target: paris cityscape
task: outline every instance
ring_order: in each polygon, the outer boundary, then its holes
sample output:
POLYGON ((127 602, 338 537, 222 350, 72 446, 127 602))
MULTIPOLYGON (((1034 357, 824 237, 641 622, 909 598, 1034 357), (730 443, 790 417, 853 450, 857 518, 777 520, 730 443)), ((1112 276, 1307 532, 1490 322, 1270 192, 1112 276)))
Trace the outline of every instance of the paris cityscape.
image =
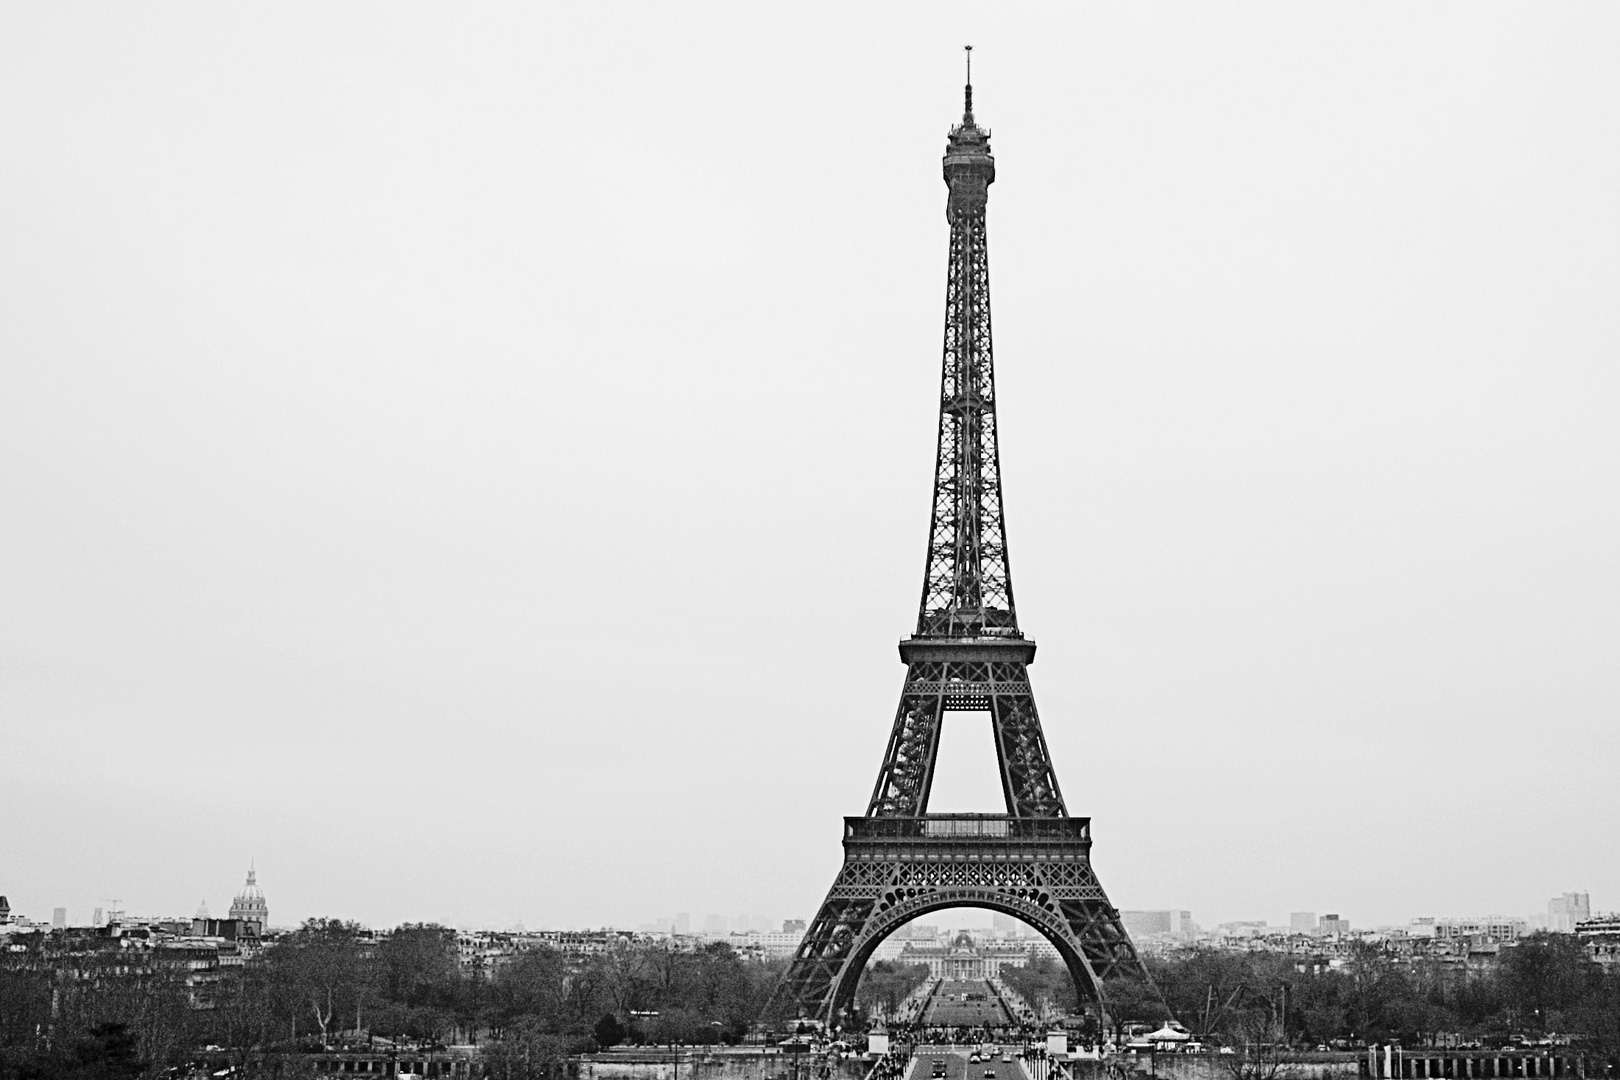
POLYGON ((1616 743, 1620 441, 1615 434, 1620 157, 1616 11, 1443 5, 1410 16, 1353 7, 750 10, 440 11, 362 5, 315 12, 0 10, 0 39, 27 42, 0 81, 8 233, 0 284, 19 316, 0 335, 15 391, 0 402, 4 638, 0 638, 0 1080, 374 1076, 581 1080, 1444 1080, 1620 1077, 1620 743, 1616 743))
MULTIPOLYGON (((1110 1031, 1084 1013, 1058 948, 1017 918, 989 911, 984 926, 941 926, 920 918, 881 942, 862 979, 852 1013, 863 1033, 808 1024, 768 1004, 805 940, 806 920, 682 913, 634 929, 468 929, 419 924, 374 929, 330 918, 278 926, 253 869, 221 918, 202 905, 192 916, 152 916, 99 907, 83 925, 57 907, 46 922, 0 906, 8 1024, 28 1016, 16 974, 46 965, 83 984, 76 1007, 96 1015, 140 999, 142 1037, 182 1049, 185 1038, 207 1032, 202 1062, 254 1076, 379 1071, 395 1075, 618 1074, 612 1066, 770 1073, 783 1053, 805 1055, 825 1072, 898 1074, 898 1070, 967 1055, 1014 1076, 1083 1069, 1118 1054, 1149 1057, 1157 1069, 1213 1056, 1234 1077, 1274 1068, 1380 1068, 1366 1053, 1369 1038, 1411 1055, 1422 1072, 1451 1059, 1554 1070, 1582 1062, 1580 1037, 1565 1031, 1534 1039, 1499 1029, 1481 1040, 1422 1026, 1463 1027, 1498 1011, 1495 1027, 1523 1008, 1559 1007, 1564 1027, 1601 1016, 1602 1002, 1583 1000, 1577 969, 1620 971, 1620 915, 1594 915, 1584 892, 1554 896, 1536 917, 1418 918, 1401 927, 1356 928, 1339 915, 1292 912, 1284 926, 1249 919, 1201 929, 1186 910, 1120 911, 1123 924, 1155 977, 1154 1002, 1134 1001, 1137 1018, 1110 1031), (277 1019, 309 1030, 301 1053, 247 1054, 233 1028, 277 1019), (1272 1037, 1298 1044, 1292 1056, 1210 1043, 1255 1023, 1277 1025, 1272 1037), (1278 991, 1292 1002, 1293 1020, 1278 1012, 1278 991), (1165 1014, 1173 1012, 1197 1020, 1195 1032, 1165 1014), (1381 984, 1370 997, 1360 984, 1374 973, 1381 984)), ((95 1044, 107 1059, 133 1047, 103 1034, 95 1044)), ((7 1064, 18 1075, 32 1075, 14 1056, 7 1064)))
MULTIPOLYGON (((1593 913, 1589 894, 1573 892, 1550 898, 1545 911, 1529 916, 1419 917, 1402 926, 1354 927, 1337 913, 1290 912, 1286 923, 1268 924, 1266 920, 1239 920, 1204 929, 1184 910, 1121 910, 1120 917, 1132 940, 1145 952, 1166 955, 1201 949, 1243 952, 1304 953, 1329 962, 1354 955, 1356 943, 1375 946, 1403 957, 1449 957, 1458 962, 1500 956, 1502 948, 1537 933, 1573 935, 1600 966, 1620 964, 1620 914, 1593 913)), ((574 956, 601 954, 629 945, 665 943, 689 952, 705 943, 722 943, 739 956, 758 962, 792 959, 804 937, 806 920, 758 916, 679 913, 631 928, 559 929, 439 927, 455 944, 459 964, 484 970, 528 949, 543 948, 574 956)), ((52 908, 48 920, 13 911, 5 897, 0 895, 0 937, 23 939, 35 933, 73 933, 89 939, 138 933, 141 941, 175 945, 197 938, 228 956, 262 948, 264 943, 297 932, 298 925, 272 925, 268 900, 258 883, 256 870, 251 870, 223 916, 212 915, 205 900, 191 916, 134 914, 117 907, 94 908, 87 919, 71 921, 67 907, 52 908)), ((949 974, 942 965, 960 933, 971 939, 971 977, 995 976, 1002 963, 1022 968, 1035 956, 1060 961, 1059 951, 1015 917, 986 911, 984 925, 960 930, 921 920, 907 924, 877 946, 874 961, 928 966, 934 979, 949 974)), ((388 928, 362 928, 369 940, 387 939, 388 928)))

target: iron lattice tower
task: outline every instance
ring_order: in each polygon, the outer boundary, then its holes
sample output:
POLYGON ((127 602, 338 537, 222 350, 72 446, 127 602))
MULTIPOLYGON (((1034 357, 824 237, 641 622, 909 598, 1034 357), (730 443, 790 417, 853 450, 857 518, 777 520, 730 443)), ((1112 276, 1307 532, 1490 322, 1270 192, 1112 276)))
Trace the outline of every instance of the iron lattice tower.
POLYGON ((988 132, 975 122, 969 78, 962 123, 951 129, 943 162, 950 238, 938 444, 929 543, 916 633, 898 647, 908 670, 888 746, 865 816, 845 818, 843 867, 800 946, 778 992, 778 1004, 810 1017, 836 1021, 850 1005, 861 973, 879 942, 909 920, 944 907, 982 907, 1019 917, 1057 947, 1080 991, 1104 1018, 1123 984, 1149 985, 1138 955, 1090 865, 1090 819, 1069 817, 1043 736, 1027 672, 1036 645, 1019 631, 1013 597, 1002 501, 990 315, 986 220, 988 186, 996 177, 988 132), (988 710, 992 720, 1006 814, 928 814, 927 807, 944 713, 988 710))

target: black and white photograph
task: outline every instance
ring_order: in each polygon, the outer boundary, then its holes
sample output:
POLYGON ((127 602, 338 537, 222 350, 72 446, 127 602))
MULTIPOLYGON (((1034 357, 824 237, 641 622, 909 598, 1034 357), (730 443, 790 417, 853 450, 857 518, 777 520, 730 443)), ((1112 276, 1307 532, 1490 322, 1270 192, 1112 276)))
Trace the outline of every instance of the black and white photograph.
POLYGON ((0 0, 0 1080, 307 1080, 348 1075, 529 1080, 1620 1080, 1620 5, 1598 0, 1213 0, 509 3, 0 0))

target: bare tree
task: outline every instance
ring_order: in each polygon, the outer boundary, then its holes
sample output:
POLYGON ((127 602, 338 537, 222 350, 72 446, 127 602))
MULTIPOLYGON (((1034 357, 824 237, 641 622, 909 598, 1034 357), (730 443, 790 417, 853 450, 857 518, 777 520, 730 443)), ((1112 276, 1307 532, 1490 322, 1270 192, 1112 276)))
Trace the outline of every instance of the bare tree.
POLYGON ((308 1008, 320 1031, 322 1046, 329 1045, 332 1023, 338 1014, 357 1004, 363 977, 359 940, 360 928, 355 924, 332 919, 311 919, 271 953, 283 981, 291 991, 294 998, 308 1008))
POLYGON ((1234 1022, 1231 1029, 1236 1043, 1233 1054, 1223 1056, 1222 1063, 1233 1080, 1293 1080, 1299 1070, 1284 1060, 1285 1048, 1281 1022, 1268 1012, 1251 1011, 1243 1014, 1234 1022))

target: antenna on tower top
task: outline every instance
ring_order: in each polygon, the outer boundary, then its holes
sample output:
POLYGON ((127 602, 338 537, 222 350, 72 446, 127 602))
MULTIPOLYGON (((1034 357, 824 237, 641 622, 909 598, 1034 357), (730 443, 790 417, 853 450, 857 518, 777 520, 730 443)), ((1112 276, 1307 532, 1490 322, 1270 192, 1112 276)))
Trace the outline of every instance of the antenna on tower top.
POLYGON ((964 120, 964 126, 974 126, 972 96, 971 69, 971 54, 973 47, 970 43, 964 46, 966 61, 966 74, 964 120))

